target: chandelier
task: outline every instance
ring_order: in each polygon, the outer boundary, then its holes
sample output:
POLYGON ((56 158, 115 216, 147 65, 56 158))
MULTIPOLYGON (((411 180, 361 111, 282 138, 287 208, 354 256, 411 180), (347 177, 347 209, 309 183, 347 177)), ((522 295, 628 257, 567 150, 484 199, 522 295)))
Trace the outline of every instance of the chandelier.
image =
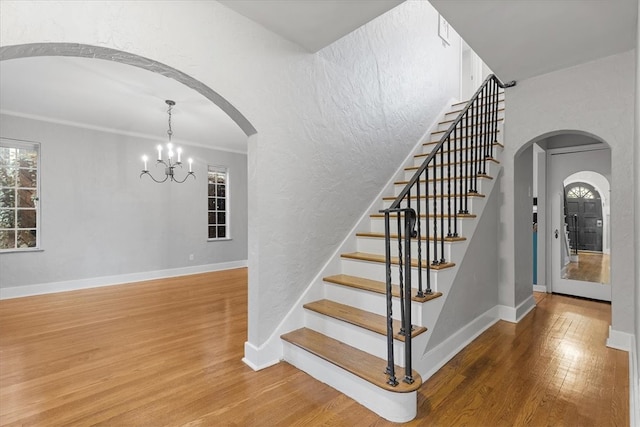
POLYGON ((151 179, 157 183, 162 183, 168 180, 178 183, 184 183, 188 177, 191 176, 195 179, 195 175, 192 169, 193 160, 188 158, 189 170, 182 180, 176 178, 174 171, 176 167, 182 168, 182 149, 179 147, 175 148, 175 153, 173 144, 171 141, 173 132, 172 131, 172 109, 176 102, 167 99, 165 102, 168 106, 168 129, 167 133, 169 142, 166 144, 167 154, 167 160, 162 160, 162 153, 163 149, 162 145, 157 145, 158 157, 156 163, 156 167, 160 164, 164 165, 164 179, 157 179, 148 171, 148 158, 145 154, 142 158, 143 164, 143 169, 140 175, 140 179, 144 175, 148 175, 151 179), (177 156, 174 162, 174 156, 177 156))

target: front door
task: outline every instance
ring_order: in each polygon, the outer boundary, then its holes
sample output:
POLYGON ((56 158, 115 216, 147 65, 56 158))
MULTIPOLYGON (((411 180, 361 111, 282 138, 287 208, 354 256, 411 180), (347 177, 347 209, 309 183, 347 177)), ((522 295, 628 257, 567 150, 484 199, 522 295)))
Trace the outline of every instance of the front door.
POLYGON ((565 202, 566 212, 565 221, 567 225, 569 233, 569 239, 572 249, 580 251, 593 251, 602 252, 602 235, 603 228, 602 205, 600 194, 595 188, 588 184, 583 182, 576 182, 570 184, 565 187, 565 202))

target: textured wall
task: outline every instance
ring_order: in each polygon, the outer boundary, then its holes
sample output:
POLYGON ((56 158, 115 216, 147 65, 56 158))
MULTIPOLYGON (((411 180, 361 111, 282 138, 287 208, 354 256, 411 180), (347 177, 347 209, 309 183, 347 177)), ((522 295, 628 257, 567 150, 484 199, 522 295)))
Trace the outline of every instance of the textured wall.
POLYGON ((257 346, 264 342, 417 140, 447 100, 459 94, 459 40, 454 34, 452 46, 444 46, 437 35, 437 14, 428 2, 407 2, 328 47, 313 55, 215 2, 188 1, 174 2, 1 2, 0 40, 6 45, 52 41, 89 44, 118 49, 156 60, 186 73, 210 87, 234 105, 259 132, 249 140, 249 259, 249 341, 257 346))
MULTIPOLYGON (((501 242, 501 257, 508 259, 523 248, 513 246, 514 202, 514 164, 513 159, 521 149, 532 141, 550 132, 574 131, 585 132, 604 140, 611 148, 612 171, 611 176, 611 234, 612 328, 622 332, 633 333, 634 305, 631 297, 634 293, 634 264, 639 257, 635 252, 632 238, 634 225, 633 200, 629 195, 634 193, 633 168, 633 158, 630 154, 633 149, 634 109, 634 73, 635 69, 634 52, 632 51, 519 82, 508 94, 508 120, 506 127, 505 173, 503 182, 505 199, 501 214, 505 232, 501 242)), ((517 306, 522 300, 515 297, 531 291, 517 288, 522 284, 518 283, 513 293, 516 273, 508 264, 501 276, 501 296, 512 300, 506 301, 517 306)))
POLYGON ((156 184, 146 177, 138 178, 142 167, 141 156, 145 152, 152 157, 157 142, 131 137, 9 116, 0 115, 0 134, 4 137, 41 142, 41 251, 0 254, 0 289, 92 278, 247 260, 247 206, 246 155, 184 146, 185 154, 194 158, 195 181, 189 180, 182 184, 156 184), (231 241, 207 242, 207 164, 228 166, 230 178, 231 241), (189 260, 190 253, 194 255, 194 261, 189 260))

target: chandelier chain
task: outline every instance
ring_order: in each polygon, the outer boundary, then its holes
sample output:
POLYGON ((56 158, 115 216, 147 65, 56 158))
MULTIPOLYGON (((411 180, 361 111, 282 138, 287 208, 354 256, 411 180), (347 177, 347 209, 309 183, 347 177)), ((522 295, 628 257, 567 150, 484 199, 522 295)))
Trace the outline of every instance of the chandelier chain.
POLYGON ((171 141, 172 135, 173 134, 172 129, 172 111, 173 105, 169 103, 168 112, 168 129, 167 133, 169 137, 169 141, 171 141))

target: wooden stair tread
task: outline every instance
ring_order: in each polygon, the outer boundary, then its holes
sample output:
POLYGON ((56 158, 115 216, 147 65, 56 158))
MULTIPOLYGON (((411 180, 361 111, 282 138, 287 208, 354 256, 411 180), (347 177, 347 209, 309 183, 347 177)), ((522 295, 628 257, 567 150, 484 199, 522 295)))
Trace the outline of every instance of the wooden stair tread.
MULTIPOLYGON (((386 259, 384 255, 375 254, 359 252, 353 252, 351 253, 347 253, 341 254, 341 257, 351 259, 381 263, 385 263, 386 259)), ((450 262, 446 262, 441 264, 436 265, 432 265, 429 261, 423 260, 422 264, 425 268, 427 264, 428 264, 432 270, 441 270, 453 267, 455 266, 455 263, 450 262)), ((412 267, 418 267, 418 259, 412 259, 411 262, 412 267)), ((391 257, 391 263, 397 265, 398 263, 398 257, 391 257)))
MULTIPOLYGON (((463 194, 462 196, 475 197, 484 198, 485 196, 484 194, 480 193, 466 193, 468 194, 463 194)), ((391 201, 395 200, 398 196, 384 196, 383 199, 387 201, 391 200, 391 201)), ((450 194, 438 194, 434 196, 436 197, 443 198, 446 198, 450 194)), ((462 195, 455 193, 450 195, 453 198, 457 198, 461 196, 462 195)), ((413 200, 417 200, 417 196, 411 196, 410 199, 413 200)), ((433 199, 434 195, 430 193, 429 198, 429 199, 433 199)), ((425 195, 421 195, 419 199, 425 199, 425 195)))
MULTIPOLYGON (((281 335, 282 339, 307 351, 387 391, 405 393, 416 391, 422 384, 422 380, 419 374, 414 370, 412 371, 413 383, 409 385, 400 379, 395 387, 387 384, 388 376, 386 372, 387 361, 379 358, 307 328, 300 329, 281 335)), ((395 366, 396 376, 400 378, 405 369, 395 366)))
MULTIPOLYGON (((364 237, 379 238, 383 239, 386 235, 384 233, 368 232, 360 232, 356 233, 356 237, 364 237)), ((465 241, 466 237, 459 236, 455 237, 444 237, 445 242, 454 242, 465 241)), ((393 233, 389 235, 393 239, 397 239, 398 235, 393 233)), ((421 240, 427 241, 427 236, 421 236, 421 240)), ((435 240, 433 236, 429 236, 429 240, 431 241, 435 240)))
MULTIPOLYGON (((500 161, 492 157, 487 157, 484 159, 468 161, 466 160, 462 162, 456 162, 440 164, 431 164, 427 167, 432 168, 436 168, 442 166, 444 167, 460 165, 458 164, 463 163, 467 163, 480 162, 484 160, 496 163, 496 164, 500 164, 500 161)), ((410 166, 404 168, 405 171, 414 170, 416 170, 422 166, 410 166)))
MULTIPOLYGON (((458 219, 459 218, 468 219, 476 218, 476 214, 457 214, 458 219)), ((370 218, 384 218, 385 215, 382 213, 375 213, 370 215, 370 218)), ((441 214, 437 214, 435 217, 438 218, 445 217, 443 218, 447 218, 451 215, 445 214, 446 215, 441 214)), ((421 219, 425 219, 427 214, 421 213, 420 216, 421 219)), ((391 212, 390 217, 391 218, 395 218, 396 214, 391 212)), ((429 218, 434 218, 433 214, 429 214, 429 218)), ((453 218, 453 215, 450 216, 453 218)))
MULTIPOLYGON (((402 185, 406 186, 409 182, 409 180, 401 180, 403 181, 398 181, 394 182, 394 185, 402 185)), ((488 179, 492 180, 494 178, 493 177, 486 174, 478 174, 478 178, 488 179)), ((440 181, 443 179, 441 178, 431 178, 427 181, 429 182, 440 181)), ((464 178, 465 177, 457 176, 455 177, 451 178, 456 180, 464 178)), ((419 181, 419 182, 423 184, 426 182, 424 179, 419 181)))
MULTIPOLYGON (((380 315, 326 299, 323 299, 302 305, 306 309, 311 310, 326 316, 334 318, 384 336, 387 334, 387 317, 380 315)), ((394 339, 404 342, 405 337, 399 333, 402 323, 394 318, 393 323, 394 339)), ((427 331, 427 328, 420 326, 413 326, 411 336, 415 337, 427 331)))
MULTIPOLYGON (((331 283, 349 287, 363 290, 381 294, 386 294, 386 283, 384 282, 348 275, 340 274, 323 278, 324 281, 331 283)), ((428 295, 426 294, 422 297, 416 296, 417 292, 417 288, 412 288, 411 297, 412 301, 418 302, 422 303, 442 296, 442 292, 434 292, 428 295)), ((399 298, 400 291, 398 285, 392 285, 392 296, 398 298, 399 298)))

